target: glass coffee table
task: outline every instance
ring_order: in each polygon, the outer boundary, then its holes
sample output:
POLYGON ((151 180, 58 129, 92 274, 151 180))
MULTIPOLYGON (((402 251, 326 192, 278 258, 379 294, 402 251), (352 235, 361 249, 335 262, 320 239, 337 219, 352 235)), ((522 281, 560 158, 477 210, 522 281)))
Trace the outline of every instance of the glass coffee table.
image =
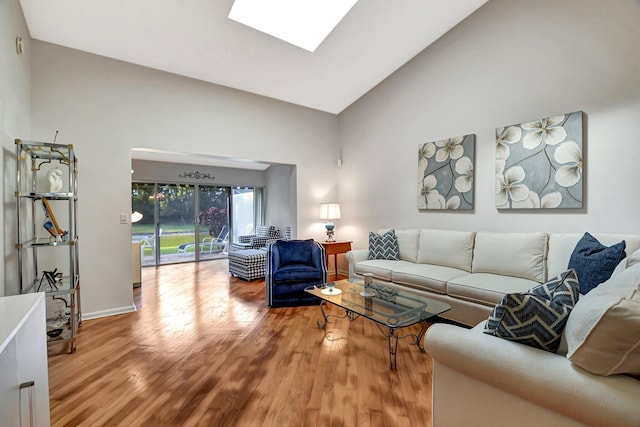
POLYGON ((392 370, 396 370, 396 360, 398 340, 407 337, 414 337, 417 345, 424 352, 422 341, 428 326, 428 319, 443 313, 451 309, 450 305, 406 291, 375 283, 369 288, 365 288, 361 280, 351 281, 342 280, 335 282, 335 287, 331 287, 333 283, 320 287, 316 286, 308 287, 305 291, 321 299, 320 307, 323 319, 318 321, 318 327, 325 329, 330 317, 342 318, 347 317, 352 321, 361 316, 372 320, 388 340, 390 364, 392 370), (324 307, 328 302, 345 310, 345 314, 341 316, 327 314, 324 307), (419 323, 422 325, 418 334, 399 335, 399 330, 419 323))

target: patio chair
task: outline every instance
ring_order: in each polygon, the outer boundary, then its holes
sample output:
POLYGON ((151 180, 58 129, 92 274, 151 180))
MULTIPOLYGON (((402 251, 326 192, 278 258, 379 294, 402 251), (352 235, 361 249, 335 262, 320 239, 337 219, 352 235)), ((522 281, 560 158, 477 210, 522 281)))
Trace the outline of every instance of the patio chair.
MULTIPOLYGON (((214 253, 214 251, 222 252, 225 250, 228 243, 229 228, 225 224, 217 237, 208 236, 203 238, 201 242, 198 245, 201 253, 214 253)), ((196 242, 190 242, 188 243, 184 243, 178 246, 177 253, 178 255, 185 254, 193 247, 195 251, 196 242)))
MULTIPOLYGON (((156 238, 155 234, 152 234, 154 235, 146 236, 140 240, 141 244, 141 255, 143 260, 144 258, 144 254, 145 248, 150 248, 151 250, 151 256, 155 258, 156 242, 156 238)), ((160 228, 159 230, 159 234, 161 237, 162 233, 162 228, 160 228)))
POLYGON ((226 224, 216 238, 210 236, 203 238, 200 245, 200 249, 201 253, 206 253, 211 254, 215 252, 226 252, 228 245, 229 233, 229 229, 226 224))

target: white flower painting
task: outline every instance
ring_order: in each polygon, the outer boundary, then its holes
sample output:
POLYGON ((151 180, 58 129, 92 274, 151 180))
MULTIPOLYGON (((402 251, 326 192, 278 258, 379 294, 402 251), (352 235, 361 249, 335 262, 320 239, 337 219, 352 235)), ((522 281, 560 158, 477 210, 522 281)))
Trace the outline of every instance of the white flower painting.
POLYGON ((582 111, 549 117, 538 120, 496 129, 496 179, 495 200, 497 209, 532 209, 581 208, 583 197, 582 173, 583 169, 582 111))
MULTIPOLYGON (((444 209, 448 210, 473 209, 473 204, 475 141, 475 135, 471 134, 422 144, 418 148, 417 209, 444 209)), ((570 166, 571 162, 566 165, 570 166)))

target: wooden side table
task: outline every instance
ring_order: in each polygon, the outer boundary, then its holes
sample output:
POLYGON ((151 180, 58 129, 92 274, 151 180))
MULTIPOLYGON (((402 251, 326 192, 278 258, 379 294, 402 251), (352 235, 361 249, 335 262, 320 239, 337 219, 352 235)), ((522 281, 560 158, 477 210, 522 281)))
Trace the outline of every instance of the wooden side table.
POLYGON ((328 266, 329 255, 333 255, 334 257, 335 274, 337 279, 338 272, 337 259, 337 255, 340 254, 345 253, 351 250, 351 241, 327 241, 323 242, 320 242, 323 246, 325 250, 326 262, 328 266))

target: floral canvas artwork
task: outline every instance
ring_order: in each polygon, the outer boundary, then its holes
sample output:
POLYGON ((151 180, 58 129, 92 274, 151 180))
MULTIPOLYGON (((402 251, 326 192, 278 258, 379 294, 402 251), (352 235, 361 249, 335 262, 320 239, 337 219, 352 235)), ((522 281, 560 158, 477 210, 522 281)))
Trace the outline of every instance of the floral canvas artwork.
POLYGON ((581 208, 583 199, 582 168, 583 170, 582 112, 579 111, 496 129, 496 180, 495 199, 497 209, 530 209, 581 208))
POLYGON ((418 170, 417 203, 418 209, 447 209, 452 210, 473 208, 475 136, 471 134, 422 144, 418 148, 418 170))

